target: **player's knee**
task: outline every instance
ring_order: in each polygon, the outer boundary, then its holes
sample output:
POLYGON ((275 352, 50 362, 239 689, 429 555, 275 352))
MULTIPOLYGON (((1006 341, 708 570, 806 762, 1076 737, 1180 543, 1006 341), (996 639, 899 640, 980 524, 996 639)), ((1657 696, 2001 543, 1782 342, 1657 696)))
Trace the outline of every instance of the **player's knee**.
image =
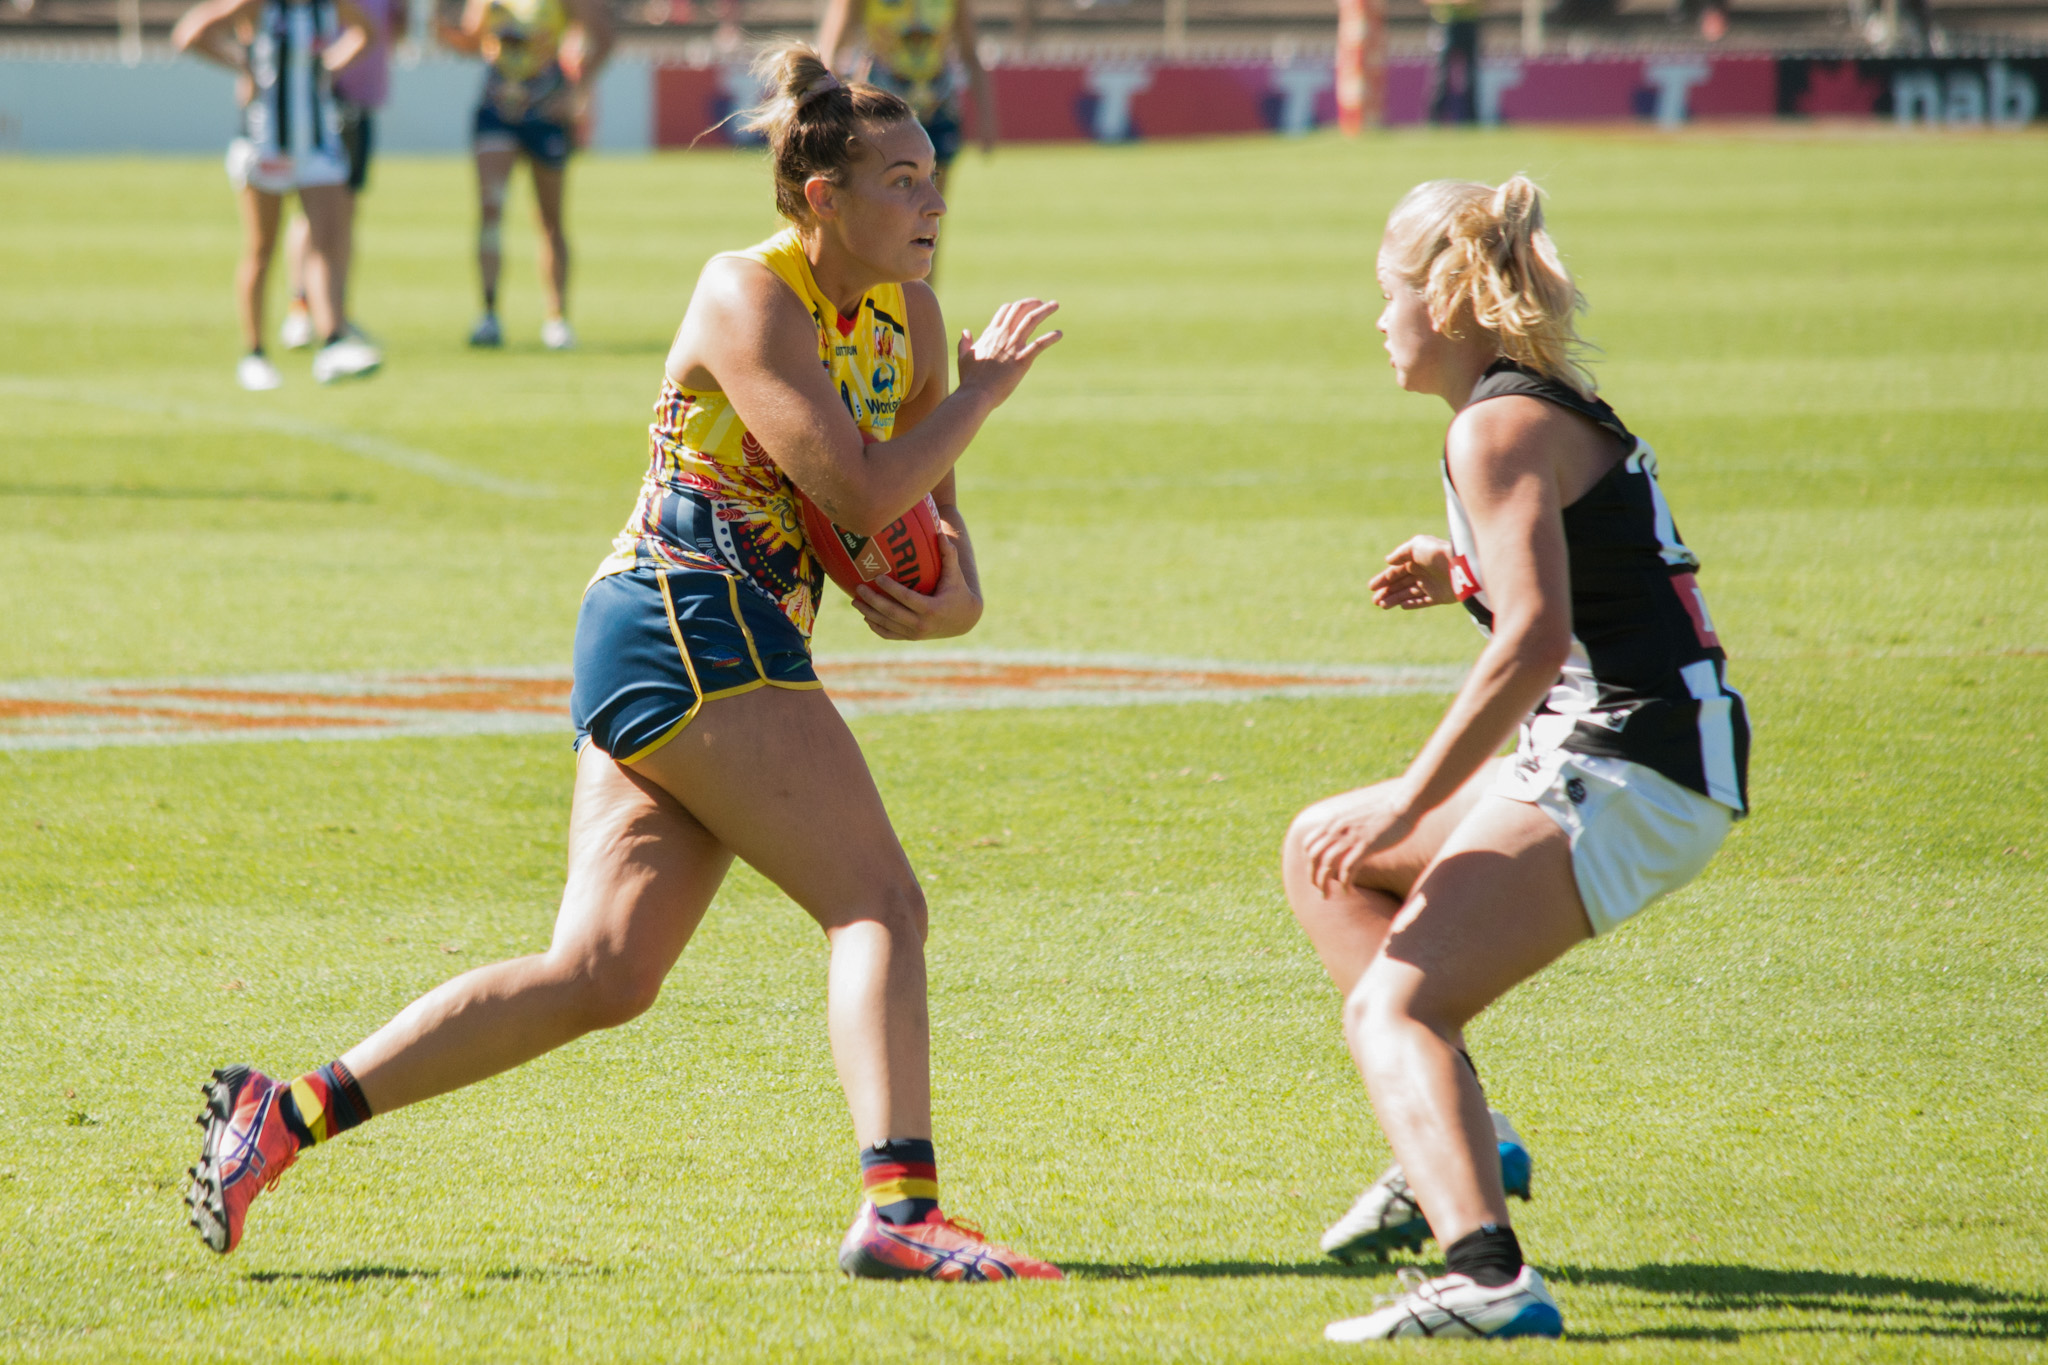
POLYGON ((666 974, 621 954, 609 954, 580 961, 569 968, 569 983, 572 988, 573 1010, 579 1023, 587 1031, 615 1028, 631 1021, 652 1007, 660 993, 666 974))
POLYGON ((1344 1032, 1354 1055, 1366 1061, 1377 1045, 1389 1038, 1411 1018, 1406 993, 1388 988, 1374 970, 1369 968, 1360 978, 1345 1000, 1343 1011, 1344 1032))
POLYGON ((925 895, 915 879, 906 873, 902 878, 888 883, 878 889, 872 902, 860 917, 878 924, 890 932, 892 938, 906 938, 922 944, 928 932, 928 909, 925 895))

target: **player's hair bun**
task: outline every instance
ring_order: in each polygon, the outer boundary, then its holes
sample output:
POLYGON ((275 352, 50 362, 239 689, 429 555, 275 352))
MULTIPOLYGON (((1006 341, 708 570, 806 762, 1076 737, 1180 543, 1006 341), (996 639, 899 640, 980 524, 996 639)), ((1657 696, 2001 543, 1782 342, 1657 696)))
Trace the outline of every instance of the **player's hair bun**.
POLYGON ((1596 385, 1581 359, 1586 344, 1576 334, 1575 317, 1585 304, 1544 226, 1541 190, 1527 178, 1518 174, 1497 187, 1466 181, 1441 180, 1422 183, 1406 194, 1389 217, 1385 247, 1389 263, 1410 286, 1422 291, 1439 326, 1452 328, 1467 311, 1475 324, 1497 336, 1505 356, 1590 396, 1596 385))
POLYGON ((764 52, 754 68, 774 93, 750 114, 742 127, 765 135, 774 165, 776 208, 783 217, 799 224, 811 216, 803 188, 807 180, 820 176, 835 185, 845 184, 845 172, 861 154, 863 125, 888 124, 915 117, 902 98, 862 81, 842 82, 825 64, 820 54, 807 44, 793 43, 764 52))

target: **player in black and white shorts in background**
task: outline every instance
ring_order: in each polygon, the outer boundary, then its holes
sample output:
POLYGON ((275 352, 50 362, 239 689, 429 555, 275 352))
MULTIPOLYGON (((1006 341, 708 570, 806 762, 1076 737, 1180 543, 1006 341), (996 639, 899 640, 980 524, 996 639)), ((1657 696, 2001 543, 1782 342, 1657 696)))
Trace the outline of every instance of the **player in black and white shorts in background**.
POLYGON ((1418 536, 1394 550, 1369 589, 1380 608, 1409 610, 1462 602, 1489 639, 1442 722, 1402 777, 1325 799, 1297 816, 1283 845, 1283 878, 1296 915, 1345 998, 1345 1032, 1397 1161, 1324 1242, 1340 1257, 1441 1240, 1448 1270, 1367 1316, 1329 1324, 1332 1341, 1402 1336, 1559 1336, 1563 1321, 1538 1272, 1525 1264, 1505 1206, 1507 1192, 1528 1193, 1529 1155, 1505 1118, 1489 1109, 1464 1046, 1463 1028, 1492 1002, 1584 939, 1604 933, 1700 873, 1746 806, 1747 721, 1685 547, 1657 481, 1655 456, 1599 398, 1575 357, 1578 293, 1544 230, 1536 186, 1517 176, 1500 187, 1441 180, 1414 189, 1393 212, 1377 260, 1387 350, 1402 388, 1443 398, 1454 412, 1442 460, 1451 537, 1418 536), (1513 757, 1494 757, 1518 733, 1513 757))
POLYGON ((265 285, 278 235, 284 196, 296 193, 309 225, 306 271, 314 333, 322 342, 312 361, 313 376, 322 383, 374 373, 383 361, 379 349, 347 331, 344 305, 350 208, 349 167, 333 85, 335 74, 363 55, 369 39, 368 23, 354 0, 202 0, 180 18, 171 34, 174 46, 234 71, 242 108, 240 134, 230 144, 225 167, 237 193, 244 226, 244 249, 237 276, 237 300, 246 351, 237 367, 237 380, 245 390, 277 389, 282 379, 263 352, 262 325, 265 285))

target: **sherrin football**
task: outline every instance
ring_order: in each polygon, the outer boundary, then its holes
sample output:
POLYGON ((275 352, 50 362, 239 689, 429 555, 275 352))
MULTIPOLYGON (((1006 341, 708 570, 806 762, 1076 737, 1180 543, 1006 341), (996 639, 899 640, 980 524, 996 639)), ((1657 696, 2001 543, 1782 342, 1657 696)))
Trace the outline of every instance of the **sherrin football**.
POLYGON ((864 537, 836 526, 810 498, 797 489, 805 535, 813 552, 833 582, 852 596, 856 588, 885 575, 921 594, 930 595, 940 582, 942 564, 936 503, 929 495, 874 537, 864 537))

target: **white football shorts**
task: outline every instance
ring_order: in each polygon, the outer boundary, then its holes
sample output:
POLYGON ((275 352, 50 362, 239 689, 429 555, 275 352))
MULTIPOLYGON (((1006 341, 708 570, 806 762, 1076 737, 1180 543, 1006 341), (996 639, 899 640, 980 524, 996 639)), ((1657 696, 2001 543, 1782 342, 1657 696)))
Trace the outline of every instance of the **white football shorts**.
POLYGON ((1490 794, 1536 805, 1552 818, 1569 838, 1575 880, 1594 935, 1606 934, 1655 900, 1686 885, 1705 867, 1727 836, 1735 815, 1730 809, 1642 765, 1624 760, 1554 749, 1531 752, 1526 730, 1520 751, 1501 765, 1490 794))
POLYGON ((236 189, 248 187, 267 194, 282 195, 298 189, 344 184, 349 180, 350 166, 345 152, 338 154, 317 150, 298 155, 265 151, 249 138, 237 137, 230 142, 226 157, 226 171, 236 189))

